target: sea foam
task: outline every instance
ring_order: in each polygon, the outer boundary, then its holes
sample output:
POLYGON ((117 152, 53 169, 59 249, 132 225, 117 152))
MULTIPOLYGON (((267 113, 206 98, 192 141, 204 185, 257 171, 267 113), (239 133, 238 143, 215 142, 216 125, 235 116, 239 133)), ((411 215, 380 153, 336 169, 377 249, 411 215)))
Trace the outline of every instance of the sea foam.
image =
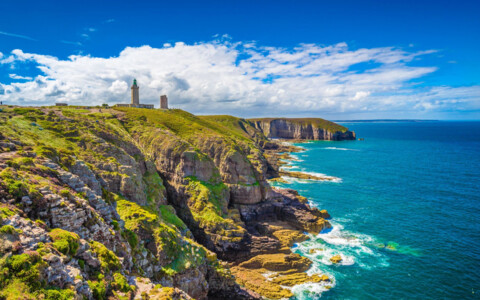
POLYGON ((349 151, 360 151, 356 149, 343 148, 337 147, 324 147, 326 148, 321 148, 319 149, 330 150, 334 150, 349 151))

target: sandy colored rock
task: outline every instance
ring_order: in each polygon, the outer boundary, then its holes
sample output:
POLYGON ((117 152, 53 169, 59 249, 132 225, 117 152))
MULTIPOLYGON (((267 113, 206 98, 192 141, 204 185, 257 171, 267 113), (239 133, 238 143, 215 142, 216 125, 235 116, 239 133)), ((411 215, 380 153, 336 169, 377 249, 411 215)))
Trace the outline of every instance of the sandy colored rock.
POLYGON ((327 210, 321 210, 320 213, 321 213, 321 217, 325 219, 330 219, 331 217, 327 210))
POLYGON ((305 271, 309 269, 312 263, 308 258, 303 257, 298 254, 287 254, 289 255, 281 253, 277 254, 268 254, 260 255, 256 256, 249 260, 238 265, 243 268, 258 269, 262 268, 271 271, 285 271, 293 269, 299 272, 305 271))
POLYGON ((331 256, 330 260, 332 263, 337 264, 341 262, 342 260, 341 256, 340 255, 336 255, 332 257, 331 256))
POLYGON ((289 298, 293 296, 291 291, 282 287, 278 284, 270 281, 262 274, 267 271, 264 269, 253 269, 238 267, 232 267, 231 270, 235 277, 237 282, 242 285, 249 289, 254 291, 260 294, 268 299, 276 299, 289 298))
MULTIPOLYGON (((281 275, 276 277, 271 280, 273 283, 278 284, 282 286, 287 286, 291 287, 295 285, 301 284, 309 282, 316 283, 320 282, 324 280, 323 276, 319 276, 315 274, 311 276, 309 276, 305 273, 301 272, 303 273, 295 273, 287 275, 281 275)), ((327 279, 328 281, 328 276, 327 279)))
POLYGON ((272 235, 278 239, 283 247, 292 247, 294 243, 304 242, 302 241, 308 240, 308 236, 303 233, 303 232, 296 230, 285 229, 283 230, 274 231, 272 235))

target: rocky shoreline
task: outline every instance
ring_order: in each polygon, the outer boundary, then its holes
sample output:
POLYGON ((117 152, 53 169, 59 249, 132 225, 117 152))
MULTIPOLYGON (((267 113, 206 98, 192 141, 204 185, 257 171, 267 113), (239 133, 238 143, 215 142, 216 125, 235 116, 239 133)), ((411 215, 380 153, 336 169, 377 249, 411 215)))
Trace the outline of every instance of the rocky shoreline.
POLYGON ((2 107, 0 124, 0 267, 9 271, 0 275, 0 297, 7 297, 19 292, 22 299, 50 298, 63 299, 156 299, 164 297, 175 299, 261 299, 278 299, 292 296, 291 286, 306 282, 317 282, 328 286, 330 280, 323 274, 306 275, 312 262, 290 251, 292 244, 308 239, 304 232, 316 234, 330 226, 328 213, 309 206, 306 199, 293 190, 272 188, 267 180, 282 176, 281 164, 286 152, 298 151, 298 148, 270 140, 251 121, 228 116, 195 116, 180 110, 159 111, 127 108, 113 109, 44 107, 40 108, 2 107))

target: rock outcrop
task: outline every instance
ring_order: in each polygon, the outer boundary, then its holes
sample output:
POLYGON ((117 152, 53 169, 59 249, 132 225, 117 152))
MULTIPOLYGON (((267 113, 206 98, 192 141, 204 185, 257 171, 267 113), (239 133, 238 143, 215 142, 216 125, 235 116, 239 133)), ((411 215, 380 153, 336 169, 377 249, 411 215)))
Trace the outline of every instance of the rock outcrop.
POLYGON ((290 248, 293 244, 308 239, 304 232, 317 233, 329 227, 328 213, 309 206, 306 199, 293 190, 273 189, 266 180, 273 167, 267 158, 266 149, 280 149, 278 145, 266 138, 262 129, 250 121, 228 116, 195 116, 180 110, 161 111, 129 108, 110 109, 42 108, 4 108, 0 116, 0 269, 8 271, 0 273, 0 299, 19 292, 22 299, 50 298, 125 299, 165 298, 180 299, 256 299, 261 297, 280 298, 290 296, 291 292, 283 287, 299 283, 327 280, 320 274, 306 276, 305 271, 311 264, 308 259, 291 254, 290 248), (261 274, 266 271, 275 273, 269 279, 261 274))
POLYGON ((335 141, 344 140, 356 140, 355 132, 350 131, 346 128, 335 123, 318 118, 307 118, 303 119, 293 118, 264 118, 262 119, 251 119, 255 127, 263 132, 264 135, 269 138, 287 139, 306 140, 331 140, 335 141))

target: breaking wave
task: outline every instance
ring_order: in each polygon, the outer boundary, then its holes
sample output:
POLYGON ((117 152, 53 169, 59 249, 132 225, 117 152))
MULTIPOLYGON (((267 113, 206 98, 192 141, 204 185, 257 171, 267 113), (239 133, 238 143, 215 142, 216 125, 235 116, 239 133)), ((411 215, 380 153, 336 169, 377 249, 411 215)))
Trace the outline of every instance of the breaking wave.
POLYGON ((356 149, 343 148, 337 147, 323 147, 325 148, 321 148, 319 149, 328 150, 334 150, 349 151, 360 151, 356 149))

